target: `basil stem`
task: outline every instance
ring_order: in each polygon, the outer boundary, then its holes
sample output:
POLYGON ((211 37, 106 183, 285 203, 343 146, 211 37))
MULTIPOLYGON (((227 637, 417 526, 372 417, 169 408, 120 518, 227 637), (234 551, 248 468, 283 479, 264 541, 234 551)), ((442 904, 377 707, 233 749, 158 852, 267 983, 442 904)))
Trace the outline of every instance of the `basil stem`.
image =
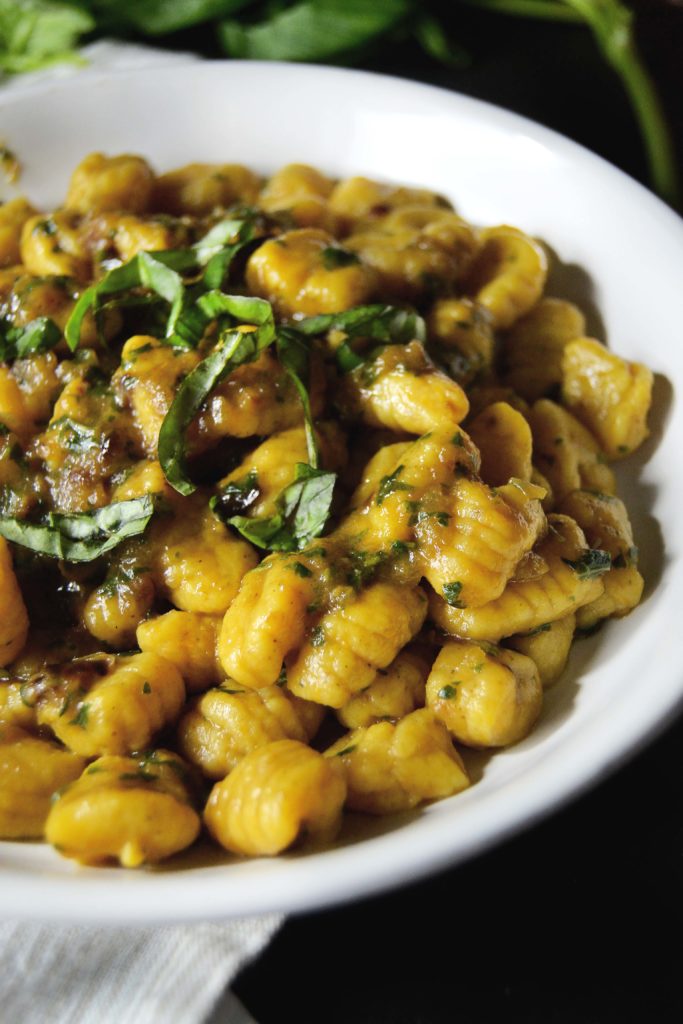
POLYGON ((35 524, 15 518, 0 518, 0 535, 7 540, 28 548, 35 552, 69 562, 90 562, 111 550, 124 540, 144 532, 154 512, 154 499, 150 494, 141 497, 113 503, 90 512, 66 515, 57 513, 47 513, 44 523, 35 524))

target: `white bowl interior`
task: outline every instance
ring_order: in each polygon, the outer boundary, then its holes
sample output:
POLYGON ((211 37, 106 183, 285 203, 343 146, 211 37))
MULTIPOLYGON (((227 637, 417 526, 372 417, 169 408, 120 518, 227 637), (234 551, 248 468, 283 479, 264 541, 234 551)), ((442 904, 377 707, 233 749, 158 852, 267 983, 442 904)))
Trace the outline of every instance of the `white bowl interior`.
POLYGON ((658 373, 652 435, 641 453, 621 468, 622 491, 632 512, 647 588, 644 603, 625 621, 611 623, 597 636, 576 646, 568 674, 549 695, 541 723, 527 741, 490 759, 475 759, 480 781, 465 793, 398 820, 354 822, 333 850, 246 862, 190 853, 178 867, 138 872, 78 868, 40 844, 0 844, 2 908, 5 914, 117 922, 198 919, 277 909, 302 909, 376 891, 465 857, 558 806, 626 756, 672 713, 683 692, 681 609, 683 531, 680 478, 675 471, 683 441, 682 411, 674 395, 683 385, 683 356, 679 338, 683 312, 679 275, 683 260, 683 223, 639 185, 588 152, 549 131, 497 108, 429 87, 362 73, 312 67, 233 62, 197 64, 106 76, 91 73, 0 101, 0 135, 24 163, 21 190, 46 208, 61 201, 72 168, 88 151, 140 152, 160 170, 197 160, 242 162, 265 172, 290 161, 309 162, 336 176, 354 173, 433 188, 448 196, 464 216, 480 224, 513 223, 545 240, 557 255, 552 294, 576 299, 587 309, 593 329, 620 354, 646 362, 658 373))

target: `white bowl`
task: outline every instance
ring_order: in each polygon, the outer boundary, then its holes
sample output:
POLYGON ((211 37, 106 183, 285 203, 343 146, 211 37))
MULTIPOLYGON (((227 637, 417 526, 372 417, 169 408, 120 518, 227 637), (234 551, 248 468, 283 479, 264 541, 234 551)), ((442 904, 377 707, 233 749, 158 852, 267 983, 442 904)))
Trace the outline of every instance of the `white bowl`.
POLYGON ((683 223, 652 194, 594 155, 550 131, 495 107, 430 87, 364 73, 305 66, 231 62, 191 64, 148 71, 81 77, 34 89, 29 95, 0 97, 0 134, 25 165, 21 188, 46 207, 61 201, 71 169, 88 151, 140 152, 161 170, 192 161, 237 161, 267 172, 289 161, 309 162, 336 176, 355 174, 426 186, 446 194, 464 216, 479 224, 513 223, 547 241, 561 262, 553 283, 553 293, 588 303, 592 330, 601 332, 619 354, 648 363, 658 374, 652 438, 622 470, 622 488, 632 513, 647 586, 644 603, 625 620, 611 623, 596 637, 576 645, 568 675, 550 692, 541 723, 526 741, 482 763, 482 776, 468 792, 402 818, 359 823, 357 833, 326 852, 294 854, 280 858, 216 863, 191 854, 179 866, 134 872, 78 867, 39 844, 0 843, 0 906, 4 915, 117 922, 207 919, 272 910, 303 910, 391 887, 469 856, 554 809, 622 761, 671 716, 683 692, 681 609, 683 605, 683 494, 678 470, 683 442, 682 404, 671 399, 683 385, 682 303, 683 223))

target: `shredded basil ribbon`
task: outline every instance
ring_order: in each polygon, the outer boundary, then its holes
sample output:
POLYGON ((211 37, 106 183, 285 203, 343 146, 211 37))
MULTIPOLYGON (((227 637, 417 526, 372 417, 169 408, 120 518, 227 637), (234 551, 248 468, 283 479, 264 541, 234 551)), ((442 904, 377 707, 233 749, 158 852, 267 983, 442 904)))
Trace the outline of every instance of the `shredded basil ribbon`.
POLYGON ((112 503, 91 512, 72 514, 47 513, 44 523, 36 524, 14 518, 0 518, 0 535, 7 540, 28 548, 35 552, 69 562, 90 562, 116 547, 125 539, 142 534, 146 528, 154 512, 154 498, 150 494, 138 498, 112 503))
POLYGON ((241 535, 259 548, 277 551, 288 551, 301 550, 313 539, 321 534, 330 515, 336 477, 335 473, 318 469, 300 462, 296 467, 295 480, 281 492, 276 503, 278 511, 272 517, 250 518, 242 515, 224 516, 221 509, 222 495, 216 495, 211 499, 210 506, 217 516, 237 529, 241 535))
POLYGON ((108 272, 98 283, 86 289, 79 298, 67 322, 64 333, 69 348, 73 351, 78 347, 84 318, 90 309, 97 309, 102 298, 139 287, 148 288, 171 305, 164 336, 171 344, 188 347, 200 339, 195 332, 175 329, 187 308, 192 309, 192 302, 197 292, 220 287, 236 254, 254 238, 256 213, 247 212, 244 217, 227 219, 218 223, 201 239, 190 248, 151 252, 139 252, 132 259, 108 272), (202 280, 188 296, 181 273, 198 267, 205 267, 202 280))
POLYGON ((35 319, 25 327, 19 327, 0 325, 0 359, 5 362, 16 357, 24 357, 30 354, 47 351, 55 347, 61 339, 62 335, 60 330, 51 318, 43 316, 35 319))
POLYGON ((304 319, 296 324, 296 329, 307 336, 325 333, 330 330, 339 330, 348 337, 336 350, 335 355, 339 369, 347 373, 366 362, 351 346, 350 339, 361 337, 387 343, 404 344, 415 339, 424 341, 426 337, 426 326, 422 317, 415 312, 388 305, 376 304, 356 307, 343 313, 321 315, 304 319))
POLYGON ((241 322, 257 325, 256 330, 225 329, 220 333, 218 343, 209 355, 191 371, 181 384, 161 426, 158 443, 158 457, 166 478, 178 493, 189 496, 197 487, 189 480, 186 462, 186 430, 213 389, 238 366, 254 361, 262 351, 271 344, 275 336, 275 327, 272 306, 265 300, 243 296, 231 296, 218 292, 209 292, 198 301, 200 312, 210 310, 213 319, 223 315, 230 315, 241 322))

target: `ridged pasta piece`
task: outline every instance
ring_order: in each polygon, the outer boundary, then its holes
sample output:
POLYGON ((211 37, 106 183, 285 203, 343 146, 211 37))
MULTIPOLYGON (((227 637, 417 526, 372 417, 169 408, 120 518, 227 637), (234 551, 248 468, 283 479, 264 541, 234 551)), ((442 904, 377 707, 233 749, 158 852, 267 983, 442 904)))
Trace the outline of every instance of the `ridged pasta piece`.
POLYGON ((507 746, 519 741, 529 733, 540 713, 542 706, 542 686, 536 665, 531 658, 517 652, 465 641, 450 641, 440 650, 427 681, 427 705, 445 725, 456 740, 468 746, 485 748, 507 746))
POLYGON ((465 291, 489 312, 495 329, 509 328, 522 316, 529 312, 541 296, 546 280, 548 267, 546 254, 542 246, 517 228, 505 225, 485 229, 480 234, 480 248, 469 273, 465 286, 465 291))
POLYGON ((48 726, 69 749, 85 757, 94 757, 104 754, 125 754, 147 748, 156 733, 177 719, 185 699, 185 686, 176 666, 154 653, 142 653, 129 656, 98 654, 76 659, 62 667, 49 668, 31 679, 24 687, 27 702, 36 706, 38 725, 48 726))
POLYGON ((561 504, 559 511, 574 518, 585 533, 590 546, 606 550, 612 558, 612 568, 603 578, 605 591, 593 602, 582 607, 577 613, 577 624, 580 629, 589 629, 603 618, 624 616, 640 602, 644 586, 644 580, 637 568, 638 553, 626 507, 618 497, 593 491, 578 490, 567 495, 561 504))
POLYGON ((0 205, 0 267, 8 267, 20 263, 20 242, 23 225, 31 218, 35 216, 37 212, 23 196, 19 196, 0 205))
POLYGON ((264 210, 274 213, 286 212, 296 225, 303 227, 322 227, 333 230, 335 225, 335 219, 328 206, 328 201, 334 185, 333 181, 311 166, 303 164, 289 164, 280 169, 269 178, 260 194, 259 203, 264 210))
POLYGON ((451 425, 454 430, 466 415, 469 408, 467 398, 460 385, 435 368, 418 340, 405 345, 390 345, 368 366, 364 365, 346 375, 338 390, 340 408, 350 417, 363 420, 367 425, 420 435, 432 430, 446 431, 451 425))
POLYGON ((83 623, 92 636, 111 647, 130 650, 134 644, 137 625, 149 612, 155 597, 155 587, 147 567, 128 566, 110 568, 106 580, 91 592, 84 605, 82 615, 83 623))
POLYGON ((29 618, 23 598, 14 570, 10 548, 5 538, 0 538, 0 666, 8 665, 20 652, 26 643, 29 626, 29 618))
POLYGON ((327 843, 333 839, 339 827, 346 788, 341 768, 304 744, 292 739, 282 739, 258 748, 245 756, 230 774, 214 786, 205 809, 204 820, 213 838, 231 852, 249 856, 271 856, 284 851, 304 835, 327 843))
POLYGON ((271 302, 281 315, 302 314, 308 316, 342 311, 367 302, 376 288, 376 275, 373 269, 357 260, 337 263, 328 255, 338 250, 333 236, 316 228, 302 228, 287 232, 261 245, 249 258, 246 274, 248 287, 252 293, 261 296, 271 302))
POLYGON ((217 654, 218 637, 222 621, 221 616, 174 610, 140 622, 136 632, 137 644, 143 652, 155 653, 175 665, 182 676, 188 692, 193 693, 205 690, 221 681, 224 676, 217 654))
POLYGON ((562 401, 580 421, 594 433, 609 458, 618 459, 637 449, 648 435, 647 416, 650 408, 654 376, 651 370, 642 364, 628 361, 608 351, 600 342, 590 338, 580 338, 566 345, 562 363, 562 401))
POLYGON ((18 726, 0 720, 0 839, 28 839, 41 837, 50 806, 50 800, 55 792, 78 777, 85 766, 84 760, 54 743, 31 735, 18 726))
POLYGON ((451 210, 435 206, 405 205, 389 211, 375 221, 362 225, 344 240, 344 245, 356 253, 377 272, 381 295, 388 300, 415 301, 434 295, 435 291, 449 291, 467 270, 477 249, 477 239, 473 228, 451 210))
POLYGON ((219 656, 226 675, 246 687, 256 689, 271 685, 278 680, 285 657, 302 643, 307 628, 307 608, 314 603, 316 591, 315 578, 304 561, 304 573, 293 568, 300 560, 275 555, 266 560, 243 578, 238 594, 226 612, 219 637, 219 656))
POLYGON ((562 380, 562 359, 565 347, 572 340, 582 336, 585 331, 585 317, 575 304, 555 298, 543 298, 525 316, 518 320, 506 334, 503 340, 503 355, 505 367, 504 382, 527 401, 532 402, 548 394, 560 385, 562 380))
POLYGON ((260 185, 260 178, 246 167, 236 164, 191 163, 156 177, 150 204, 151 209, 179 216, 185 215, 196 216, 210 215, 216 208, 228 207, 237 202, 251 204, 256 200, 260 185))
POLYGON ((493 601, 501 595, 516 565, 524 554, 532 548, 545 524, 545 518, 539 499, 544 493, 532 484, 515 483, 493 490, 480 481, 464 477, 459 480, 447 505, 447 515, 444 520, 423 502, 414 529, 419 548, 420 562, 425 576, 438 594, 444 594, 456 607, 475 608, 493 601))
POLYGON ((401 719, 425 703, 425 684, 429 669, 429 665, 425 658, 415 652, 403 650, 387 668, 379 671, 374 681, 365 689, 356 694, 337 711, 337 717, 342 724, 351 729, 366 727, 384 719, 401 719))
POLYGON ((340 181, 336 184, 329 197, 330 208, 337 218, 343 231, 349 231, 352 226, 359 222, 365 225, 376 223, 389 211, 406 206, 448 208, 449 204, 441 197, 431 191, 376 182, 361 176, 355 176, 340 181))
POLYGON ((139 757, 104 756, 93 762, 78 779, 62 791, 52 806, 45 827, 45 838, 65 856, 86 864, 99 864, 117 860, 123 867, 134 868, 146 863, 158 863, 190 845, 198 836, 201 824, 199 816, 192 804, 192 792, 188 767, 174 752, 160 749, 139 757))
POLYGON ((590 630, 605 618, 612 617, 619 618, 625 616, 640 603, 644 588, 644 579, 634 564, 620 568, 614 568, 604 576, 604 592, 597 598, 577 610, 577 629, 590 630))
POLYGON ((421 709, 411 713, 396 723, 381 722, 349 732, 326 751, 325 756, 342 764, 348 788, 347 805, 350 809, 376 815, 390 814, 410 809, 427 800, 443 799, 467 788, 470 783, 465 767, 446 729, 429 709, 421 709))
POLYGON ((552 622, 544 623, 528 633, 512 636, 507 642, 513 649, 532 659, 536 665, 543 688, 548 688, 556 682, 565 669, 575 632, 577 616, 572 612, 565 616, 552 622))
POLYGON ((613 494, 616 485, 613 472, 605 463, 605 458, 595 438, 572 414, 553 401, 541 398, 534 405, 528 414, 533 437, 533 458, 542 474, 547 478, 551 486, 555 502, 561 502, 565 495, 578 488, 585 487, 613 494))
POLYGON ((494 336, 488 311, 469 298, 444 298, 436 301, 429 313, 427 321, 428 331, 428 351, 447 368, 450 375, 463 387, 470 383, 490 368, 494 355, 494 336))
POLYGON ((91 259, 78 228, 78 217, 69 210, 55 211, 47 217, 42 214, 29 218, 22 227, 20 246, 21 262, 29 273, 38 276, 56 275, 70 277, 82 282, 91 275, 91 259))
POLYGON ((313 738, 323 718, 324 710, 320 705, 298 699, 279 686, 273 685, 256 691, 240 688, 233 680, 227 679, 222 685, 203 694, 180 721, 178 729, 179 746, 185 757, 200 768, 205 776, 212 779, 222 779, 251 751, 276 740, 288 738, 307 743, 313 738))
POLYGON ((341 607, 324 615, 311 636, 303 645, 294 660, 287 663, 287 686, 296 696, 339 709, 356 693, 373 682, 379 669, 386 668, 419 630, 425 618, 427 606, 426 598, 420 590, 380 582, 371 584, 341 607))
POLYGON ((107 211, 127 211, 137 213, 144 212, 148 207, 154 182, 154 174, 145 160, 141 156, 125 154, 109 157, 94 151, 84 158, 72 173, 65 202, 66 208, 85 214, 101 213, 107 211))
POLYGON ((258 556, 252 547, 224 525, 207 506, 205 496, 199 496, 198 500, 187 499, 176 512, 164 517, 158 517, 149 532, 148 565, 158 591, 180 610, 210 614, 223 614, 236 596, 243 578, 258 562, 258 556))
POLYGON ((504 485, 513 477, 525 481, 530 481, 532 474, 532 435, 527 421, 523 415, 506 402, 497 402, 490 405, 468 424, 468 434, 481 453, 481 478, 492 487, 504 485))
POLYGON ((555 621, 596 599, 604 592, 604 582, 599 576, 583 575, 576 571, 568 562, 578 562, 589 552, 583 533, 573 521, 565 516, 552 515, 548 517, 549 531, 546 537, 538 546, 537 551, 547 561, 548 571, 537 579, 509 583, 499 598, 483 606, 460 608, 448 605, 441 597, 433 595, 430 602, 430 614, 435 623, 449 634, 464 638, 494 642, 514 634, 529 632, 545 623, 555 621))

